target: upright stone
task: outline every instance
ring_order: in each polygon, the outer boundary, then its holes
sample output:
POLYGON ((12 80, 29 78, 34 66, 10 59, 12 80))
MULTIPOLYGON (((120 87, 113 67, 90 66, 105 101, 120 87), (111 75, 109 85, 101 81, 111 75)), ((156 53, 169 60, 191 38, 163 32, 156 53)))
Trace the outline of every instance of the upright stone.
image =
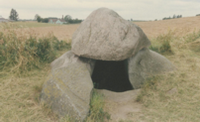
POLYGON ((89 110, 89 106, 92 88, 93 88, 93 84, 91 78, 91 74, 93 69, 94 61, 87 59, 82 58, 75 56, 70 50, 52 63, 52 71, 51 73, 48 81, 44 83, 43 88, 41 94, 41 101, 51 106, 52 110, 60 116, 64 116, 69 115, 74 118, 78 120, 83 121, 86 117, 88 114, 89 110))
POLYGON ((146 78, 152 75, 154 75, 167 72, 173 71, 175 68, 171 62, 168 59, 161 55, 155 52, 148 49, 149 48, 145 48, 141 50, 140 50, 136 55, 128 59, 128 69, 129 79, 133 87, 133 88, 137 89, 141 87, 141 86, 145 81, 146 78))
POLYGON ((98 60, 115 61, 123 60, 128 58, 132 56, 137 53, 141 49, 150 45, 150 42, 144 33, 141 28, 129 21, 125 20, 112 10, 105 8, 101 8, 96 10, 89 15, 86 20, 84 20, 74 34, 72 38, 72 52, 79 56, 98 60))

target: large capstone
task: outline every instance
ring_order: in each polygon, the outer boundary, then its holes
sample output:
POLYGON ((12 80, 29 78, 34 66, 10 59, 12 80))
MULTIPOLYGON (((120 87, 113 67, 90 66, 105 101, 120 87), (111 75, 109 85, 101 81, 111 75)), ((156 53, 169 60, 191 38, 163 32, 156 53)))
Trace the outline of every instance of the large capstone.
POLYGON ((89 108, 91 93, 93 86, 92 80, 91 79, 91 75, 93 68, 94 61, 93 61, 75 56, 70 50, 52 63, 52 71, 50 74, 48 81, 44 83, 41 95, 41 101, 51 106, 52 110, 60 116, 64 116, 68 115, 74 118, 77 120, 83 121, 85 119, 89 112, 89 108))
POLYGON ((74 34, 72 38, 72 52, 79 56, 98 60, 111 61, 117 61, 126 59, 132 56, 137 53, 137 52, 143 48, 147 47, 151 44, 149 40, 144 33, 141 28, 131 22, 128 21, 119 16, 117 13, 112 10, 105 8, 101 8, 96 10, 89 15, 86 20, 84 20, 74 34))

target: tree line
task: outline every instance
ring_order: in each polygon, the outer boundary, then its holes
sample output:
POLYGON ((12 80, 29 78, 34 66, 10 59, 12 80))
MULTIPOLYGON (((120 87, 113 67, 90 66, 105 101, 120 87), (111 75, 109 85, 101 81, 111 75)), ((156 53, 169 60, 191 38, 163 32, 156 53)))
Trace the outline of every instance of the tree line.
POLYGON ((84 20, 79 20, 78 18, 74 19, 71 19, 73 18, 69 15, 66 15, 64 18, 64 19, 67 23, 71 23, 71 24, 76 23, 80 23, 84 20))
MULTIPOLYGON (((81 23, 83 20, 77 18, 75 19, 71 19, 73 18, 69 15, 67 15, 63 18, 62 18, 65 22, 70 24, 77 23, 81 23)), ((15 9, 11 9, 10 15, 9 18, 10 20, 17 21, 19 20, 19 15, 15 9)), ((36 14, 34 18, 34 19, 38 21, 38 22, 47 23, 50 21, 48 20, 52 18, 42 18, 40 15, 36 14)), ((55 18, 53 19, 57 19, 59 18, 55 18)))
MULTIPOLYGON (((77 19, 71 19, 73 18, 69 15, 67 15, 63 18, 62 18, 65 22, 70 24, 77 23, 81 23, 82 21, 82 20, 75 18, 77 19)), ((48 23, 50 19, 59 19, 57 18, 43 18, 37 14, 36 13, 35 18, 38 22, 48 23)))
POLYGON ((173 15, 173 17, 168 16, 170 17, 164 17, 163 20, 171 19, 182 18, 182 15, 173 15))

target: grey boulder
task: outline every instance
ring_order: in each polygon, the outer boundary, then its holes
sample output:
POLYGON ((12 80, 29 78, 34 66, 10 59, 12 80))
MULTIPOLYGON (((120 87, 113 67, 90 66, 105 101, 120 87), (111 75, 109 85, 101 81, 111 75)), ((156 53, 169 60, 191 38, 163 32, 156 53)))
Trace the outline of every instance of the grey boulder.
POLYGON ((51 64, 52 68, 52 72, 51 72, 47 82, 44 83, 43 88, 41 94, 41 102, 43 102, 49 105, 55 113, 61 116, 64 116, 69 115, 74 118, 78 120, 83 121, 86 117, 89 111, 89 106, 91 94, 93 88, 93 84, 91 78, 91 74, 93 69, 94 61, 88 59, 80 58, 76 56, 70 51, 69 51, 56 60, 51 64))
POLYGON ((91 13, 81 24, 74 34, 72 38, 72 52, 79 56, 98 60, 113 61, 117 61, 126 59, 132 56, 137 53, 137 51, 141 50, 142 48, 147 47, 151 44, 149 40, 142 30, 141 28, 129 21, 125 20, 112 10, 105 8, 100 8, 91 13))
POLYGON ((171 62, 168 59, 161 55, 155 52, 148 49, 149 48, 145 48, 141 50, 140 50, 136 55, 128 59, 128 71, 129 79, 134 89, 137 89, 141 87, 141 85, 146 81, 144 80, 150 76, 162 73, 173 71, 175 68, 171 62))

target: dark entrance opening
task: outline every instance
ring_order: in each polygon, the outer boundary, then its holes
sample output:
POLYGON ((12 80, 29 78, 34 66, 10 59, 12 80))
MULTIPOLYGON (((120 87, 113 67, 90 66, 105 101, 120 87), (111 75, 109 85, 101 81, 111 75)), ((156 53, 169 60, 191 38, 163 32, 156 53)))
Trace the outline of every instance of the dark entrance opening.
POLYGON ((105 89, 117 92, 121 92, 134 89, 130 83, 128 76, 127 64, 127 60, 121 61, 104 61, 96 60, 96 61, 92 76, 92 80, 95 88, 100 89, 105 89))

